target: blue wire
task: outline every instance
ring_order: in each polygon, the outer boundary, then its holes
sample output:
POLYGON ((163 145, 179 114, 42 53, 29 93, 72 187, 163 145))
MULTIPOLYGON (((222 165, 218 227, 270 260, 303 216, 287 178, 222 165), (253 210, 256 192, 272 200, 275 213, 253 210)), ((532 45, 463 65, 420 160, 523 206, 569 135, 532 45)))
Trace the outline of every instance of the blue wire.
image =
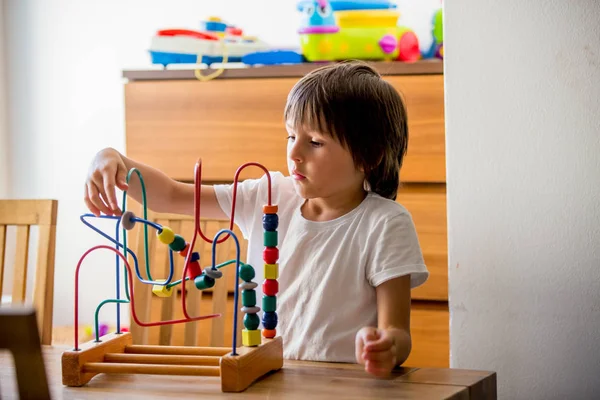
POLYGON ((236 273, 234 295, 234 311, 232 339, 232 355, 237 355, 236 350, 237 332, 238 310, 238 296, 239 288, 238 284, 239 278, 240 251, 240 247, 238 239, 234 233, 230 230, 226 229, 221 229, 215 236, 213 240, 212 247, 212 268, 215 269, 215 259, 216 247, 217 241, 220 235, 224 233, 229 233, 233 238, 236 244, 236 273))
MULTIPOLYGON (((156 285, 164 286, 171 282, 174 272, 174 267, 172 262, 170 268, 170 273, 168 279, 165 281, 158 281, 146 280, 142 278, 139 270, 139 266, 137 257, 134 252, 127 248, 126 252, 131 255, 134 261, 135 268, 136 274, 138 278, 142 283, 156 285)), ((108 219, 120 219, 120 217, 110 216, 105 216, 103 215, 98 217, 93 214, 85 214, 80 217, 81 221, 87 226, 114 244, 119 248, 123 248, 123 245, 88 222, 83 218, 88 217, 92 217, 108 219)), ((154 224, 149 221, 141 220, 141 222, 154 224)), ((171 255, 170 260, 173 262, 172 251, 170 251, 171 255)), ((119 262, 117 259, 117 267, 119 267, 119 262)))

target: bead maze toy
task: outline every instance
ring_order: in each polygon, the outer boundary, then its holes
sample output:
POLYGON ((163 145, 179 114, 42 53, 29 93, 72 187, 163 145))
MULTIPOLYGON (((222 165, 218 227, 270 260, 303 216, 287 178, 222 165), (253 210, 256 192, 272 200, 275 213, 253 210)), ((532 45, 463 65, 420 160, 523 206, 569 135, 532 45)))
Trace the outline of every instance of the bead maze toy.
POLYGON ((271 371, 279 370, 283 364, 283 342, 277 331, 276 295, 278 291, 278 206, 271 204, 271 179, 267 169, 258 163, 248 163, 238 167, 234 179, 230 229, 222 229, 210 240, 201 230, 200 217, 201 160, 195 166, 194 218, 196 227, 190 243, 166 226, 162 226, 147 219, 145 184, 141 173, 133 168, 127 175, 128 184, 133 173, 137 173, 142 189, 143 218, 139 218, 126 208, 127 191, 123 193, 122 216, 96 216, 87 213, 81 216, 82 222, 116 246, 98 245, 86 251, 77 264, 75 275, 74 320, 74 349, 62 354, 62 369, 63 385, 81 387, 101 373, 213 376, 220 377, 222 392, 241 392, 257 379, 271 371), (185 296, 186 290, 181 291, 183 319, 151 322, 140 321, 136 315, 132 268, 128 260, 128 255, 133 260, 136 276, 143 284, 152 285, 152 292, 159 297, 171 296, 175 286, 191 280, 199 291, 214 286, 216 280, 222 277, 221 267, 236 264, 232 338, 232 347, 201 347, 133 345, 131 333, 122 331, 120 324, 120 304, 129 304, 132 318, 138 325, 146 327, 190 322, 219 317, 221 315, 190 316, 187 311, 185 296), (250 165, 264 169, 268 179, 268 204, 263 207, 264 247, 263 255, 264 263, 262 337, 259 328, 261 321, 258 315, 260 308, 256 304, 255 270, 251 265, 241 262, 239 242, 233 231, 238 179, 241 171, 250 165), (116 253, 116 298, 102 301, 97 307, 95 315, 95 339, 81 344, 78 337, 79 307, 79 275, 83 262, 88 255, 99 250, 116 253), (146 272, 148 279, 142 278, 136 255, 127 245, 127 231, 133 229, 136 224, 143 224, 146 252, 148 227, 154 228, 160 242, 169 247, 170 273, 166 279, 153 279, 146 256, 146 272), (117 306, 117 331, 100 336, 99 312, 103 305, 113 303, 117 306), (230 237, 236 242, 236 259, 215 265, 215 247, 230 237), (198 235, 212 246, 212 264, 204 269, 200 268, 200 255, 192 250, 198 235), (115 238, 93 226, 87 219, 92 217, 116 220, 115 238), (174 281, 173 251, 186 258, 181 279, 174 281), (241 295, 244 328, 242 332, 242 346, 236 348, 237 340, 238 302, 240 289, 241 295), (120 283, 121 261, 123 265, 124 284, 120 283), (126 299, 120 299, 121 288, 126 293, 126 299), (119 229, 122 229, 122 244, 119 238, 119 229))
POLYGON ((349 59, 397 61, 418 61, 421 57, 418 38, 411 29, 397 25, 399 14, 395 9, 395 5, 388 0, 302 0, 297 3, 297 9, 302 12, 303 19, 299 30, 302 52, 305 58, 310 62, 327 61, 339 61, 349 59))

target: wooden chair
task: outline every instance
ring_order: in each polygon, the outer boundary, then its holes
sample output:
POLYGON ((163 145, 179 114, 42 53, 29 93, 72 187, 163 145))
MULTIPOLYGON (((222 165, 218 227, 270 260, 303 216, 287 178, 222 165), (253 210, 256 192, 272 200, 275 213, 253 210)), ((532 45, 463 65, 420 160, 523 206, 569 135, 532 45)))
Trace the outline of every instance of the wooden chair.
MULTIPOLYGON (((233 310, 233 293, 235 282, 235 266, 231 264, 223 268, 223 277, 217 280, 213 288, 202 291, 197 290, 193 282, 186 282, 186 303, 189 316, 194 316, 221 313, 221 317, 196 322, 156 327, 140 327, 131 319, 130 328, 134 344, 150 344, 196 346, 231 346, 233 310)), ((141 282, 134 277, 134 286, 136 309, 136 314, 141 321, 154 321, 184 318, 181 302, 182 285, 176 287, 171 297, 161 298, 152 293, 152 286, 141 282)), ((154 280, 167 278, 169 271, 168 247, 157 240, 155 228, 148 228, 148 256, 150 260, 151 274, 154 280)), ((193 217, 174 214, 153 213, 148 211, 148 220, 167 226, 184 237, 188 243, 192 240, 194 229, 193 217)), ((135 243, 130 246, 137 254, 141 277, 147 280, 144 246, 144 231, 141 224, 137 224, 129 238, 135 237, 135 243)), ((216 247, 216 264, 235 258, 236 249, 235 242, 230 238, 216 247)), ((206 242, 198 235, 194 250, 201 254, 200 263, 203 268, 212 264, 212 245, 206 242)), ((229 229, 229 221, 201 219, 201 226, 205 236, 212 238, 221 229, 229 229)), ((173 280, 180 280, 185 258, 174 252, 175 273, 173 280)), ((234 227, 234 231, 240 243, 240 258, 243 262, 246 257, 247 244, 238 228, 234 227)), ((238 314, 238 346, 241 340, 243 312, 238 314)))
POLYGON ((14 259, 13 278, 12 290, 9 297, 12 304, 22 304, 29 303, 26 298, 27 290, 28 263, 30 252, 30 247, 29 243, 31 227, 36 225, 39 229, 36 270, 33 287, 33 306, 36 310, 37 320, 42 345, 48 345, 52 344, 52 331, 55 251, 56 228, 58 200, 0 200, 0 293, 4 286, 3 282, 5 274, 5 260, 7 252, 7 227, 16 226, 16 249, 14 259))

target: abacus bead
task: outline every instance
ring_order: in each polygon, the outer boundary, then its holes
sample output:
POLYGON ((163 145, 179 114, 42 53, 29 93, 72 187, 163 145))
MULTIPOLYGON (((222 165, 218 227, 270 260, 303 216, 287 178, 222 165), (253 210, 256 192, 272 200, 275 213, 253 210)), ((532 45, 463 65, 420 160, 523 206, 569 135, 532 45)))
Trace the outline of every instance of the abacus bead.
POLYGON ((215 285, 215 280, 205 275, 199 275, 201 276, 197 276, 194 280, 194 283, 197 289, 202 290, 206 289, 211 288, 215 285))
POLYGON ((242 290, 249 290, 254 289, 259 285, 255 282, 243 282, 237 287, 242 290))
POLYGON ((274 338, 276 335, 276 329, 263 329, 262 332, 263 337, 268 338, 274 338))
POLYGON ((161 231, 157 233, 158 238, 161 242, 162 243, 168 245, 172 243, 174 241, 175 235, 174 233, 169 227, 163 226, 161 231))
POLYGON ((185 248, 187 244, 185 240, 181 235, 176 234, 175 233, 173 242, 169 244, 169 247, 172 251, 177 252, 181 251, 181 250, 185 249, 185 248))
POLYGON ((258 346, 262 343, 260 332, 259 330, 251 330, 243 329, 242 332, 242 345, 248 347, 258 346))
POLYGON ((263 259, 266 263, 270 264, 274 264, 277 262, 279 255, 278 248, 276 247, 265 247, 264 251, 263 252, 263 259))
POLYGON ((212 267, 206 267, 204 270, 204 274, 214 279, 219 279, 223 276, 222 272, 217 269, 213 269, 212 267))
POLYGON ((263 213, 266 214, 277 214, 278 210, 278 206, 276 205, 264 205, 263 208, 263 213))
POLYGON ((239 277, 243 280, 247 282, 250 282, 255 276, 255 271, 253 267, 251 265, 247 264, 242 264, 239 268, 239 277))
POLYGON ((241 310, 242 312, 248 314, 255 314, 259 312, 261 308, 256 306, 250 307, 245 306, 241 308, 241 310))
POLYGON ((279 275, 279 271, 278 264, 266 264, 265 262, 264 267, 264 278, 267 279, 278 279, 279 275))
POLYGON ((275 231, 278 227, 278 215, 276 214, 264 214, 263 217, 263 226, 264 230, 269 231, 275 231))
POLYGON ((255 290, 246 290, 242 291, 242 305, 244 306, 251 307, 256 305, 256 294, 255 290))
POLYGON ((276 312, 264 312, 263 315, 262 322, 264 329, 275 329, 277 325, 278 319, 276 312))
POLYGON ((263 293, 268 296, 275 296, 278 292, 278 282, 277 280, 269 279, 265 279, 263 283, 263 293))
POLYGON ((266 247, 276 247, 278 243, 278 235, 277 231, 264 231, 263 235, 264 245, 266 247))
POLYGON ((199 276, 202 275, 202 270, 198 261, 193 261, 195 262, 190 262, 187 271, 186 276, 190 278, 190 279, 194 279, 199 276))
POLYGON ((121 219, 121 225, 125 230, 129 230, 133 229, 135 225, 135 221, 134 220, 135 216, 133 212, 128 210, 122 214, 121 219))
POLYGON ((263 311, 268 312, 275 312, 276 310, 276 299, 278 299, 274 296, 268 296, 264 295, 262 299, 262 305, 263 311))
POLYGON ((186 243, 184 248, 180 251, 179 252, 180 255, 185 258, 187 256, 189 249, 189 243, 186 243))
POLYGON ((246 314, 244 317, 243 322, 246 329, 251 330, 257 330, 260 324, 260 319, 258 315, 256 314, 246 314))

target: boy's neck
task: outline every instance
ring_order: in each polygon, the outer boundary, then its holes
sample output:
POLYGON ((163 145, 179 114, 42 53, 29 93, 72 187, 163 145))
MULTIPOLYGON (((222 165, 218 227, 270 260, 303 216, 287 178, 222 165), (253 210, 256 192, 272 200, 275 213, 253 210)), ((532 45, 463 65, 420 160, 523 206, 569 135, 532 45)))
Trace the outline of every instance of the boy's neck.
POLYGON ((348 213, 360 205, 365 198, 367 193, 362 187, 349 193, 342 193, 325 198, 320 198, 306 199, 301 208, 302 216, 306 219, 312 221, 321 222, 333 220, 342 216, 348 213))

